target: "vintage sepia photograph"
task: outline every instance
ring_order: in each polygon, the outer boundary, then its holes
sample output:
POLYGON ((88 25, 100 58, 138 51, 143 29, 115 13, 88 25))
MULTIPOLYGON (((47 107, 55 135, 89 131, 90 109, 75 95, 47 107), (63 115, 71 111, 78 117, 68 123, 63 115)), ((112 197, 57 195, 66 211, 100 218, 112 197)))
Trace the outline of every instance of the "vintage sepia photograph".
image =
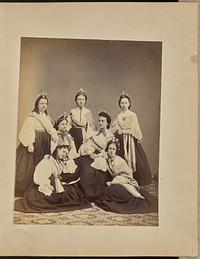
POLYGON ((52 224, 98 226, 159 226, 158 204, 159 196, 159 145, 160 123, 161 77, 162 51, 162 42, 140 41, 102 40, 41 38, 30 38, 22 37, 20 48, 19 94, 16 157, 14 224, 52 224))
POLYGON ((198 252, 198 70, 198 5, 194 3, 88 3, 1 3, 0 8, 1 45, 0 74, 1 81, 0 94, 0 126, 1 138, 0 161, 1 165, 0 198, 0 255, 5 256, 134 256, 196 256, 198 252))

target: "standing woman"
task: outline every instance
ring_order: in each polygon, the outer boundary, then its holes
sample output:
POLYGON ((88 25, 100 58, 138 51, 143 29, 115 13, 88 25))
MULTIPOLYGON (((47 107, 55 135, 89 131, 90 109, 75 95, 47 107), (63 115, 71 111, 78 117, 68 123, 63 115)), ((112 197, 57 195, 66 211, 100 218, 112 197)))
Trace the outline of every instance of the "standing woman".
POLYGON ((46 154, 50 154, 50 146, 51 138, 55 143, 57 140, 57 136, 56 131, 53 127, 52 122, 47 112, 47 108, 49 103, 47 96, 47 94, 43 92, 42 94, 38 96, 35 102, 33 111, 28 115, 23 124, 19 136, 20 143, 16 152, 16 166, 15 189, 15 196, 22 196, 31 182, 33 178, 33 174, 35 167, 43 158, 46 154))
POLYGON ((136 179, 140 186, 142 186, 150 184, 152 178, 151 173, 150 167, 145 153, 140 143, 143 138, 141 130, 138 121, 137 116, 134 112, 130 111, 131 103, 131 99, 129 95, 123 92, 120 96, 118 102, 120 109, 121 107, 122 112, 118 114, 112 125, 111 130, 115 135, 118 140, 119 138, 120 146, 120 151, 119 155, 124 159, 125 159, 128 164, 133 170, 133 175, 134 179, 136 179))
POLYGON ((91 112, 89 109, 85 108, 85 105, 87 101, 87 96, 85 92, 81 89, 80 90, 76 95, 75 97, 75 101, 78 107, 71 110, 69 122, 69 132, 74 139, 76 148, 77 150, 78 151, 83 142, 84 142, 89 138, 92 136, 94 128, 94 120, 91 112))

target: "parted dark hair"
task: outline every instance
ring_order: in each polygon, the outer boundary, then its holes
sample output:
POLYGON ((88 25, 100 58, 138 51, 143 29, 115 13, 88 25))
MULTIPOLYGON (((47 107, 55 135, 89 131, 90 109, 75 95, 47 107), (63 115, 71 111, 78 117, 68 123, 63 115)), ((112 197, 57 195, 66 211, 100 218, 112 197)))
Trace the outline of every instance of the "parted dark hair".
POLYGON ((85 104, 87 101, 87 96, 85 92, 81 89, 79 91, 75 96, 75 101, 77 104, 77 100, 78 96, 82 95, 83 96, 85 97, 85 104))
POLYGON ((71 149, 70 145, 64 144, 59 144, 59 146, 58 144, 52 154, 52 157, 55 159, 57 159, 58 150, 64 147, 64 148, 68 148, 69 151, 71 149))
POLYGON ((111 144, 114 144, 116 147, 116 154, 118 154, 120 149, 120 145, 119 140, 114 137, 113 139, 109 140, 106 146, 105 151, 108 152, 108 149, 111 144))
MULTIPOLYGON (((35 112, 39 114, 39 110, 38 105, 39 107, 39 102, 42 98, 43 99, 47 100, 47 106, 49 104, 49 100, 48 100, 47 96, 40 95, 40 97, 39 95, 35 101, 34 108, 32 112, 35 112)), ((47 110, 45 111, 46 115, 48 114, 47 110)))
POLYGON ((100 111, 98 114, 99 118, 101 116, 106 118, 107 120, 108 126, 107 124, 107 129, 111 128, 110 127, 111 122, 111 118, 109 114, 104 111, 100 111))
POLYGON ((118 102, 119 107, 121 108, 121 107, 120 103, 123 98, 129 99, 128 100, 130 105, 129 105, 128 109, 130 109, 131 105, 131 99, 129 95, 124 93, 120 95, 118 102))

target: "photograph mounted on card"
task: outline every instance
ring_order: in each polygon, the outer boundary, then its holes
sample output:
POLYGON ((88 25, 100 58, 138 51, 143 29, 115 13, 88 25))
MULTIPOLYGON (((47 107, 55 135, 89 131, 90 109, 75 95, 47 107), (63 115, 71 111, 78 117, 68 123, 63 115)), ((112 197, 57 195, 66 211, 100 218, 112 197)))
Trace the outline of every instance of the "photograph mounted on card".
POLYGON ((52 255, 67 256, 86 255, 178 256, 195 256, 197 252, 197 128, 198 111, 197 54, 197 5, 188 3, 167 4, 127 3, 108 4, 98 3, 79 3, 41 4, 2 4, 0 9, 2 32, 2 76, 3 87, 1 116, 2 120, 1 129, 3 134, 1 163, 6 173, 2 174, 1 203, 4 209, 1 216, 0 246, 2 255, 52 255), (6 132, 3 125, 12 125, 6 132), (7 153, 10 157, 8 164, 7 153))

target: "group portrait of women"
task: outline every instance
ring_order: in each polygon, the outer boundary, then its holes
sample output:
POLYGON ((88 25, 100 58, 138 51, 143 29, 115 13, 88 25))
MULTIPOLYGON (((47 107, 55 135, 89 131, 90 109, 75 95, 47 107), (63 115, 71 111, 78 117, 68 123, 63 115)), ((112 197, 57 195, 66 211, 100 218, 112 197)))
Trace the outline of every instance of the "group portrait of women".
POLYGON ((108 112, 102 109, 98 114, 94 114, 87 106, 88 95, 81 88, 75 95, 74 99, 76 106, 69 111, 65 111, 57 117, 56 121, 52 121, 48 113, 49 100, 47 93, 44 92, 36 98, 32 112, 26 117, 19 133, 19 139, 20 143, 17 148, 16 155, 15 196, 23 198, 15 200, 15 210, 26 212, 54 212, 75 210, 93 207, 93 203, 104 210, 119 213, 134 213, 132 214, 155 212, 158 210, 158 199, 140 187, 150 185, 152 176, 148 160, 144 150, 141 144, 143 137, 137 116, 132 110, 132 101, 130 95, 124 92, 119 95, 118 104, 120 111, 116 118, 111 118, 108 112), (98 117, 98 123, 95 123, 94 117, 98 117))

